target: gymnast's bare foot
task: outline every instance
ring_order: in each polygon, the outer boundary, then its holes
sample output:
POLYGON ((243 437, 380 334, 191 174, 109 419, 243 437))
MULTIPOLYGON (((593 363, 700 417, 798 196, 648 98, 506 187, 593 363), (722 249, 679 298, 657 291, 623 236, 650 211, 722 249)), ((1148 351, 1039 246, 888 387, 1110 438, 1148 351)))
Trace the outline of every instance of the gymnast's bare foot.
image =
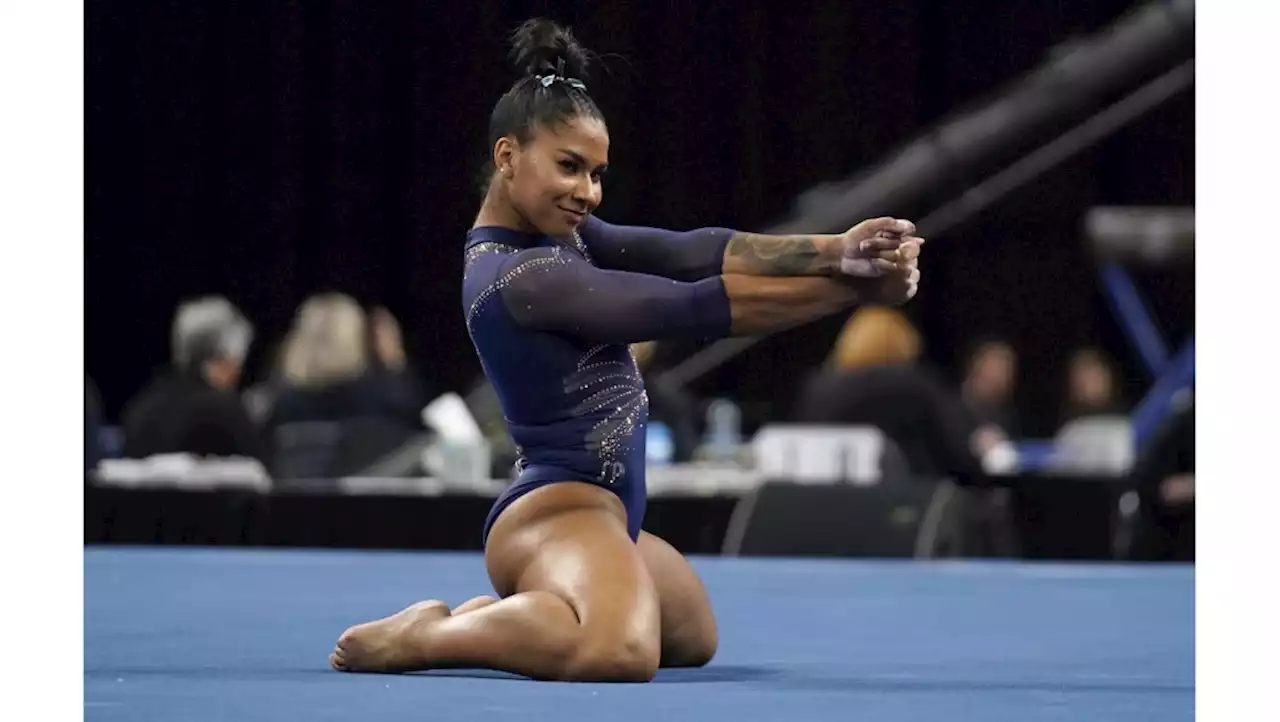
POLYGON ((331 666, 336 670, 350 672, 401 672, 422 669, 424 663, 418 642, 422 628, 451 615, 448 606, 442 601, 430 600, 415 604, 390 617, 351 627, 342 634, 329 658, 331 666))

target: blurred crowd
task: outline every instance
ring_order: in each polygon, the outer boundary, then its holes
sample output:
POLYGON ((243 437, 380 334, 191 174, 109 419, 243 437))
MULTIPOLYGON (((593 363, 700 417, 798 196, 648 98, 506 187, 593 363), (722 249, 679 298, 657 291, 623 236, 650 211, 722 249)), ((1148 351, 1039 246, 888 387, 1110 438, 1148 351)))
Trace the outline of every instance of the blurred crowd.
MULTIPOLYGON (((993 476, 1010 471, 1005 450, 1022 436, 1016 402, 1019 354, 1009 342, 995 337, 976 341, 954 381, 922 361, 923 343, 919 333, 901 311, 871 307, 855 312, 845 325, 825 367, 812 375, 796 406, 794 421, 877 427, 900 447, 912 475, 951 479, 972 490, 964 515, 987 555, 1007 555, 1010 536, 1004 526, 1009 507, 1008 492, 986 482, 993 476)), ((1130 476, 1138 500, 1130 556, 1146 559, 1194 559, 1194 401, 1186 398, 1132 462, 1112 471, 1130 476)), ((1061 407, 1058 414, 1059 438, 1092 426, 1123 435, 1126 445, 1132 437, 1127 420, 1131 405, 1119 392, 1115 365, 1101 349, 1089 347, 1074 350, 1067 359, 1061 407)))
MULTIPOLYGON (((839 335, 825 367, 812 375, 794 410, 794 420, 813 423, 874 425, 900 444, 913 468, 963 479, 981 474, 982 460, 1004 445, 1023 436, 1017 407, 1018 351, 1007 341, 994 336, 976 341, 954 378, 924 362, 922 337, 903 313, 893 309, 871 307, 854 312, 839 335)), ((1094 417, 1125 416, 1129 405, 1120 397, 1113 364, 1097 348, 1082 348, 1072 353, 1068 361, 1058 425, 1064 428, 1077 421, 1094 417)))
MULTIPOLYGON (((348 295, 317 294, 301 304, 287 333, 268 357, 269 371, 243 389, 244 366, 255 337, 253 324, 225 297, 203 297, 180 305, 172 322, 170 363, 130 400, 121 416, 116 449, 104 442, 101 408, 90 380, 86 395, 86 456, 90 469, 105 455, 137 459, 169 454, 258 459, 274 478, 334 478, 357 474, 414 440, 430 434, 423 411, 436 395, 427 378, 408 361, 399 323, 384 307, 366 309, 348 295)), ((1019 355, 1013 344, 996 336, 975 341, 959 369, 945 370, 927 364, 922 336, 905 314, 893 308, 865 307, 850 315, 823 366, 812 370, 796 399, 769 421, 876 427, 897 446, 911 476, 949 479, 964 487, 985 488, 991 475, 1009 471, 1009 450, 1023 435, 1016 403, 1019 355)), ((1144 516, 1154 525, 1138 543, 1152 557, 1188 555, 1194 542, 1194 404, 1185 404, 1131 465, 1144 516)), ((666 463, 699 460, 712 422, 707 413, 718 401, 702 399, 663 376, 652 343, 632 347, 649 390, 652 426, 663 430, 670 449, 666 463)), ((1100 348, 1081 348, 1069 353, 1057 421, 1064 431, 1089 420, 1126 419, 1130 403, 1120 395, 1114 364, 1100 348)), ((494 474, 500 478, 515 459, 495 404, 475 402, 484 398, 483 387, 470 398, 471 412, 495 448, 494 474)), ((1007 517, 1004 492, 989 488, 978 503, 994 518, 1007 517)))
POLYGON ((205 297, 181 304, 172 323, 169 364, 128 402, 120 418, 118 441, 112 446, 101 427, 101 408, 91 379, 86 387, 87 461, 91 466, 106 454, 138 459, 167 454, 260 460, 273 476, 320 479, 351 473, 423 432, 422 410, 431 397, 427 384, 408 362, 398 321, 384 308, 366 309, 351 297, 339 293, 310 297, 298 310, 289 331, 268 356, 268 368, 252 386, 242 388, 246 360, 255 335, 253 324, 224 297, 205 297))

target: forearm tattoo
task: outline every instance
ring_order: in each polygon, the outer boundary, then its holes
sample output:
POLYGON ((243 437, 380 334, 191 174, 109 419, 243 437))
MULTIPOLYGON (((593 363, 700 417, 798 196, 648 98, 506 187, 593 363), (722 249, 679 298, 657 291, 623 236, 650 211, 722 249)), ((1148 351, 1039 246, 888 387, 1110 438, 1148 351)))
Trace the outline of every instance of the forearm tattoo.
POLYGON ((798 235, 781 236, 739 232, 732 235, 726 249, 726 256, 743 265, 744 272, 754 275, 779 276, 822 275, 829 271, 830 259, 825 259, 818 238, 814 236, 798 235))

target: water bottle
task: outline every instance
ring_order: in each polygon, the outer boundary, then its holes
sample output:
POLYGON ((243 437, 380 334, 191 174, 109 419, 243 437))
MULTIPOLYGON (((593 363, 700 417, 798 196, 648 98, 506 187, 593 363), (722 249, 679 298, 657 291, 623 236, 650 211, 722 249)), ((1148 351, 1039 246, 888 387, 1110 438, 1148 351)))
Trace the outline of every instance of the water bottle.
POLYGON ((674 440, 671 430, 663 423, 650 420, 647 425, 646 438, 646 460, 648 464, 656 466, 668 465, 672 462, 674 455, 674 440))
POLYGON ((704 444, 710 459, 719 462, 728 462, 734 459, 741 444, 741 414, 739 408, 730 399, 715 399, 708 407, 706 429, 704 437, 704 444))

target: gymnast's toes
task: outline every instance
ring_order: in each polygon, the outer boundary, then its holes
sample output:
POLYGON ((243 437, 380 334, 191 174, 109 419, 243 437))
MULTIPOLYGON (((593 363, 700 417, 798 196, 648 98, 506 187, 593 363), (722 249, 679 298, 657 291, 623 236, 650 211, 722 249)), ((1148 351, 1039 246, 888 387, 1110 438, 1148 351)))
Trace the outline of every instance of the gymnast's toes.
POLYGON ((329 663, 332 668, 338 671, 346 671, 345 661, 342 649, 339 647, 329 655, 329 663))
POLYGON ((351 627, 342 634, 329 658, 330 664, 335 670, 353 672, 382 672, 405 671, 417 668, 419 664, 415 633, 425 625, 449 616, 449 607, 440 601, 432 600, 419 603, 387 618, 351 627))

